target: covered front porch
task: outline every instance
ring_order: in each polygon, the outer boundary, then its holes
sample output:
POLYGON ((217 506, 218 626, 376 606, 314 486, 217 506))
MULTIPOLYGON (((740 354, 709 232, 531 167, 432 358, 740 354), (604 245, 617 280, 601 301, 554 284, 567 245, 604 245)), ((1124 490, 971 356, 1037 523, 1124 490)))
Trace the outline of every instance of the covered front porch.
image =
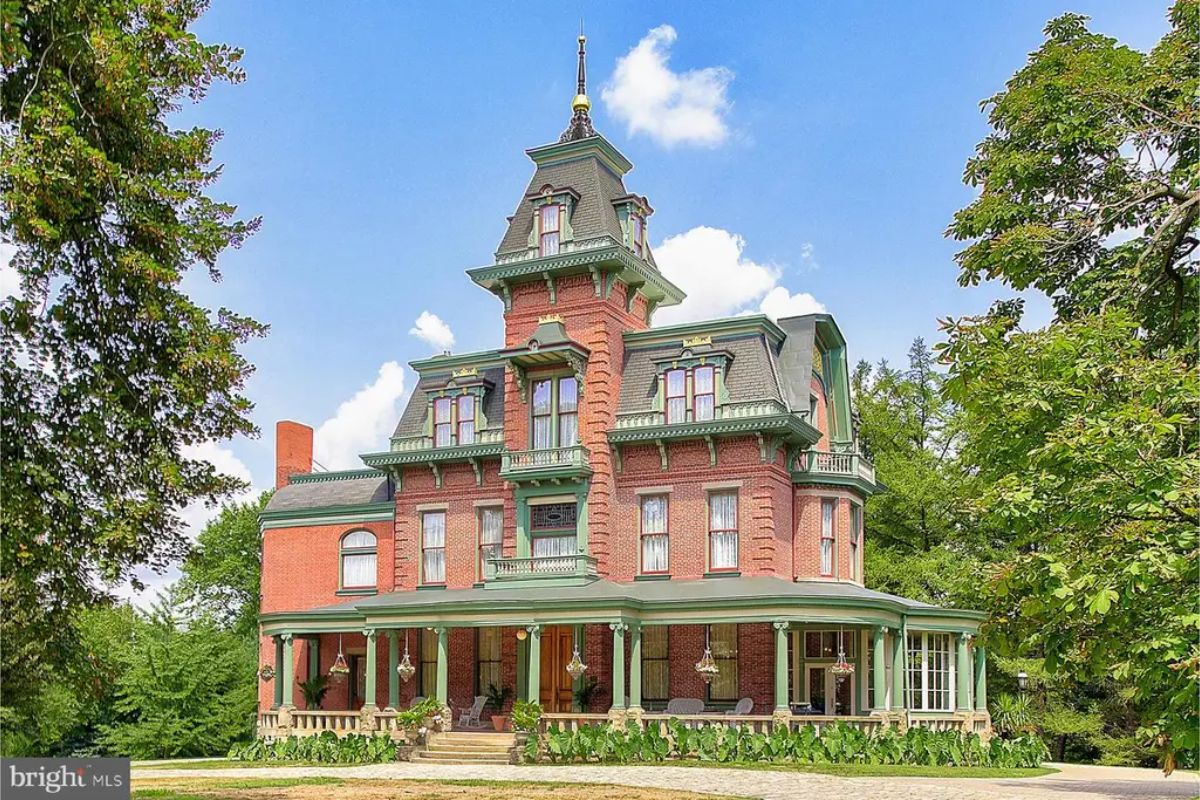
POLYGON ((779 725, 821 727, 837 720, 865 729, 889 725, 984 731, 990 726, 986 710, 986 654, 974 641, 979 615, 930 607, 845 584, 792 582, 769 577, 632 585, 596 581, 588 586, 558 588, 553 598, 535 597, 546 590, 458 590, 396 594, 305 613, 263 616, 263 632, 275 640, 274 702, 259 713, 260 736, 394 732, 397 713, 419 698, 434 697, 451 710, 452 723, 493 685, 506 695, 503 708, 486 708, 478 722, 486 726, 492 714, 508 712, 514 700, 536 699, 544 708, 543 725, 575 726, 628 720, 663 725, 673 717, 693 726, 743 724, 762 732, 779 725), (317 710, 301 709, 295 687, 306 678, 328 673, 340 655, 348 668, 317 710))

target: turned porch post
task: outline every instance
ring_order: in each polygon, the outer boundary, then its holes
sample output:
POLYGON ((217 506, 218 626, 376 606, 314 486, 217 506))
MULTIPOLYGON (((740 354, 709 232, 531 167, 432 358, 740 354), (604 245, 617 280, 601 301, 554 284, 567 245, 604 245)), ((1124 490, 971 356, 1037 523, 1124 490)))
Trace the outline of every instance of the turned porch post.
POLYGON ((537 625, 531 625, 526 628, 528 634, 529 648, 527 671, 528 677, 527 700, 531 702, 540 703, 540 658, 541 646, 540 640, 541 628, 537 625))
POLYGON ((790 711, 787 692, 788 684, 788 665, 789 667, 787 640, 790 624, 786 622, 774 622, 775 638, 774 696, 776 712, 786 712, 790 711))
POLYGON ((641 624, 633 624, 630 629, 630 655, 629 708, 640 710, 642 699, 641 695, 642 689, 641 664, 641 624))
POLYGON ((620 710, 625 708, 625 669, 624 648, 625 632, 628 628, 627 624, 619 622, 610 624, 610 628, 613 632, 613 654, 612 709, 620 710))
POLYGON ((387 631, 388 645, 388 699, 387 710, 395 711, 398 707, 399 701, 399 676, 398 672, 399 658, 398 638, 396 629, 387 631))
POLYGON ((885 627, 876 625, 873 629, 873 640, 872 657, 874 704, 872 710, 881 712, 887 710, 886 686, 885 627))
POLYGON ((294 669, 293 646, 293 634, 285 633, 280 636, 282 640, 282 649, 283 667, 281 675, 276 676, 281 679, 282 683, 281 691, 283 692, 281 706, 294 707, 294 669))
POLYGON ((439 627, 434 629, 437 636, 436 691, 437 700, 442 706, 446 706, 448 702, 448 629, 444 627, 439 627))

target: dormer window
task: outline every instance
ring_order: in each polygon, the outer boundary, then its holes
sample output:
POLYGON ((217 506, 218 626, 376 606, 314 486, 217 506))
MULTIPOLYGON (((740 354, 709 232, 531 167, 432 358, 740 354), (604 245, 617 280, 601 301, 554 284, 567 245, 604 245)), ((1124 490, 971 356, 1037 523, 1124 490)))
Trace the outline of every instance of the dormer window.
POLYGON ((559 254, 561 206, 557 204, 551 204, 541 207, 539 217, 540 222, 539 229, 539 255, 544 256, 559 254))
POLYGON ((645 258, 645 223, 644 218, 640 215, 633 215, 633 249, 636 255, 641 258, 645 258))
POLYGON ((469 394, 464 394, 455 398, 445 397, 435 398, 433 404, 433 447, 445 447, 474 444, 476 439, 476 396, 469 394))
POLYGON ((458 398, 457 404, 458 418, 458 445, 464 445, 473 444, 475 440, 475 398, 471 395, 463 395, 458 398))
POLYGON ((693 418, 697 421, 713 420, 715 407, 715 389, 714 368, 710 366, 702 366, 694 368, 694 385, 693 418))
POLYGON ((678 424, 690 421, 706 421, 714 419, 716 402, 715 368, 710 365, 700 365, 689 369, 675 368, 666 370, 664 377, 665 389, 664 411, 666 424, 678 424), (689 407, 689 395, 688 391, 689 375, 692 389, 690 397, 691 419, 687 414, 689 407))
POLYGON ((686 422, 686 410, 687 406, 686 393, 686 370, 680 369, 673 369, 666 372, 666 397, 665 408, 667 425, 686 422))
POLYGON ((451 398, 437 398, 434 402, 434 447, 450 447, 452 435, 452 416, 453 406, 451 398))

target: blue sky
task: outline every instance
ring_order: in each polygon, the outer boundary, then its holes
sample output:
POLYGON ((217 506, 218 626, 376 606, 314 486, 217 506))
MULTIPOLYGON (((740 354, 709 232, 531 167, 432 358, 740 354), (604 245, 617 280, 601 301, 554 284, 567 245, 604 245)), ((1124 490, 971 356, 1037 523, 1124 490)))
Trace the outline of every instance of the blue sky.
MULTIPOLYGON (((201 39, 244 47, 245 84, 217 87, 202 104, 185 108, 178 120, 224 130, 216 155, 225 170, 213 193, 264 219, 262 229, 243 249, 223 256, 220 285, 197 275, 189 287, 205 304, 235 308, 271 325, 271 334, 246 350, 259 369, 248 387, 264 437, 205 447, 205 456, 265 488, 272 479, 273 422, 289 417, 320 427, 318 454, 332 467, 353 466, 354 453, 382 448, 414 378, 406 363, 439 349, 409 332, 423 311, 437 316, 452 333, 457 353, 501 344, 500 302, 468 281, 462 270, 487 264, 532 169, 522 150, 554 140, 568 121, 579 17, 587 18, 589 85, 596 127, 637 165, 625 184, 652 202, 651 239, 657 253, 700 285, 733 275, 740 297, 709 293, 699 304, 726 313, 758 309, 770 289, 782 311, 818 303, 835 316, 849 341, 852 359, 902 361, 913 336, 937 341, 937 317, 982 312, 1004 287, 958 288, 952 256, 959 246, 942 235, 953 213, 973 197, 960 180, 965 161, 988 129, 978 102, 998 90, 1040 42, 1045 21, 1069 9, 1090 15, 1094 29, 1146 50, 1166 31, 1165 5, 1145 2, 699 3, 422 4, 376 3, 304 4, 218 0, 196 27, 201 39)), ((1045 321, 1047 304, 1034 298, 1029 321, 1045 321)))

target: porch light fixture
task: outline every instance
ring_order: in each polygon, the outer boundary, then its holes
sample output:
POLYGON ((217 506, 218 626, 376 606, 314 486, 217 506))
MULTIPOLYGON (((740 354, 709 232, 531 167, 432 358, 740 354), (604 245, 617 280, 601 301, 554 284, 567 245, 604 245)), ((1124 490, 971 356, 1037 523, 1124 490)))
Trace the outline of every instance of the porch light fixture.
POLYGON ((527 638, 528 634, 525 628, 521 626, 516 633, 516 637, 518 641, 523 641, 527 638))
POLYGON ((270 665, 263 665, 259 672, 259 676, 262 681, 267 682, 271 681, 275 675, 275 669, 270 665))
POLYGON ((1028 676, 1026 672, 1022 670, 1017 673, 1017 682, 1019 691, 1023 692, 1027 689, 1028 681, 1028 676))
POLYGON ((579 650, 575 647, 572 658, 565 667, 566 670, 573 680, 579 680, 587 669, 587 665, 581 661, 579 650))
POLYGON ((712 656, 708 635, 708 631, 706 627, 706 639, 705 648, 701 659, 695 665, 695 669, 706 684, 711 684, 712 680, 719 674, 719 668, 712 656))
POLYGON ((334 662, 329 671, 329 675, 333 680, 337 680, 349 674, 350 671, 342 651, 342 635, 339 633, 339 641, 338 652, 334 662))
POLYGON ((417 669, 411 663, 409 654, 408 639, 408 633, 406 630, 405 635, 405 648, 402 659, 397 667, 397 672, 401 680, 406 683, 412 678, 417 669))
POLYGON ((842 632, 839 628, 838 655, 836 660, 830 668, 830 672, 840 681, 853 674, 856 668, 846 660, 842 637, 842 632))

